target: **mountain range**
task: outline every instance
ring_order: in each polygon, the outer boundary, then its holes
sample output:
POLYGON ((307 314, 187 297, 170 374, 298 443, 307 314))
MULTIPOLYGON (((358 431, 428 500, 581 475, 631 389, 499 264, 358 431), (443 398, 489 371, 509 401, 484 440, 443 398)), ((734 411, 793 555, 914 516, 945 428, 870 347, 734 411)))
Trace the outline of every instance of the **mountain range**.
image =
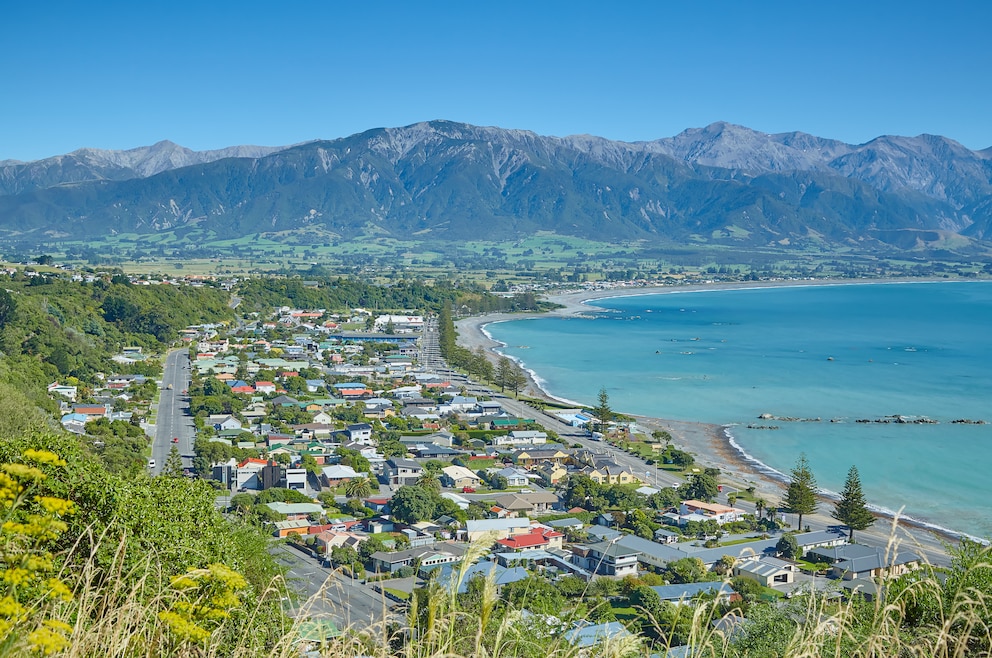
POLYGON ((405 127, 374 129, 345 138, 280 147, 241 146, 198 153, 168 142, 126 151, 84 150, 33 162, 0 161, 0 238, 25 243, 190 229, 221 239, 256 233, 319 228, 345 241, 371 235, 442 241, 515 239, 542 231, 606 240, 758 246, 920 250, 932 248, 985 252, 992 237, 992 148, 975 152, 948 138, 930 135, 911 137, 884 136, 856 146, 799 132, 767 134, 723 122, 654 141, 627 143, 591 136, 547 137, 524 131, 432 120, 405 127))

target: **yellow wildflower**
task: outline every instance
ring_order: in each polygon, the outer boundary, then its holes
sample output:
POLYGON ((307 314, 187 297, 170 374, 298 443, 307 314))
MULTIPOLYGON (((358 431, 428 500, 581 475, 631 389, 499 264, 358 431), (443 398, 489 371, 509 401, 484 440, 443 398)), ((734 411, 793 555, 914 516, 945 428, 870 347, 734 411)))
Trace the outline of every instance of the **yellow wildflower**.
POLYGON ((34 649, 43 655, 52 655, 68 647, 70 643, 67 634, 72 633, 72 627, 58 620, 45 620, 42 626, 29 633, 28 640, 34 649))
POLYGON ((170 611, 161 611, 158 616, 166 625, 172 633, 181 638, 187 640, 197 643, 205 643, 210 637, 210 633, 205 629, 181 615, 170 611))
POLYGON ((0 571, 0 580, 15 586, 26 584, 32 579, 32 572, 20 567, 17 567, 0 571))
POLYGON ((26 480, 37 481, 44 480, 46 477, 42 471, 34 467, 23 464, 15 463, 7 463, 0 466, 3 471, 15 478, 22 481, 26 480))
POLYGON ((47 512, 60 516, 64 516, 70 514, 74 511, 75 505, 72 501, 54 497, 42 496, 36 496, 35 501, 47 512))
POLYGON ((44 450, 27 449, 22 454, 26 460, 35 462, 41 464, 47 464, 55 466, 65 466, 67 463, 56 454, 52 452, 44 450))
POLYGON ((53 598, 60 598, 66 601, 72 600, 73 596, 72 592, 65 583, 56 578, 51 578, 46 581, 46 584, 49 590, 49 596, 53 598))
POLYGON ((0 598, 0 619, 4 619, 16 622, 23 619, 28 611, 10 595, 0 598))

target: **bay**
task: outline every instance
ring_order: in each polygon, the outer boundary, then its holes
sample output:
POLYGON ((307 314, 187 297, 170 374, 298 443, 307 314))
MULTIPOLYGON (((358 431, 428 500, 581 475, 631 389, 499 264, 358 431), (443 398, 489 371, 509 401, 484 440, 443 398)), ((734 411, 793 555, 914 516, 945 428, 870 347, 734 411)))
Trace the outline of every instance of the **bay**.
POLYGON ((486 332, 506 346, 500 350, 525 365, 551 395, 592 405, 600 388, 608 390, 613 408, 645 416, 726 424, 733 440, 743 451, 776 472, 788 472, 800 453, 806 452, 821 487, 838 492, 850 465, 857 465, 871 503, 933 525, 984 538, 992 536, 992 479, 986 471, 992 463, 992 424, 955 424, 954 420, 992 421, 992 282, 952 282, 948 283, 871 284, 723 290, 609 298, 589 302, 603 310, 584 317, 548 317, 491 324, 486 332), (894 415, 910 421, 925 416, 935 424, 894 423, 894 415), (759 419, 761 414, 802 419, 809 422, 759 419))

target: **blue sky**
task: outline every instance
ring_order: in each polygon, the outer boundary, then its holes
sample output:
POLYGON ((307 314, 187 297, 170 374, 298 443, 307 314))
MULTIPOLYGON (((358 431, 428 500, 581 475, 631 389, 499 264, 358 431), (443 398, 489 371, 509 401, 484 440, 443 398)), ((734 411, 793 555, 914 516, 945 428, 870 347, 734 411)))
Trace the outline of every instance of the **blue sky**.
POLYGON ((627 141, 656 139, 723 119, 766 132, 802 131, 858 144, 882 134, 940 133, 976 150, 992 146, 992 48, 986 32, 992 23, 992 2, 688 2, 666 1, 617 3, 570 1, 431 2, 175 2, 5 2, 0 30, 5 58, 0 84, 0 159, 33 160, 83 147, 130 148, 168 139, 198 150, 241 144, 283 145, 318 138, 331 139, 373 128, 440 118, 559 135, 586 133, 627 141))

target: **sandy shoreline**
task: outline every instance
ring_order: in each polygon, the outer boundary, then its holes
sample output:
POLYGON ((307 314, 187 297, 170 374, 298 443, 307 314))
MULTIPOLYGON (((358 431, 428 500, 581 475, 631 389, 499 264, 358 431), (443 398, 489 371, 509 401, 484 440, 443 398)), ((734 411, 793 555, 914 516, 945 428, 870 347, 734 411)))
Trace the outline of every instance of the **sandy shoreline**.
MULTIPOLYGON (((904 280, 829 280, 738 283, 648 287, 623 287, 607 289, 594 289, 549 295, 545 299, 562 307, 546 313, 499 313, 463 318, 456 323, 460 344, 472 350, 481 347, 496 358, 502 344, 492 339, 485 329, 488 324, 542 317, 570 317, 602 311, 599 307, 589 306, 584 302, 615 297, 724 290, 807 286, 872 284, 887 283, 925 283, 924 279, 904 280)), ((772 505, 779 505, 785 492, 783 481, 760 469, 733 445, 723 425, 701 422, 634 416, 639 424, 649 432, 658 429, 670 431, 676 446, 693 454, 702 466, 719 468, 722 474, 721 481, 740 488, 755 487, 756 493, 772 505)), ((959 540, 962 536, 950 530, 944 531, 910 519, 898 518, 899 540, 930 553, 945 554, 944 543, 959 540)), ((883 541, 894 533, 892 515, 884 515, 874 527, 862 532, 883 541)), ((542 387, 528 371, 528 383, 524 390, 526 395, 561 402, 542 387)), ((824 497, 813 520, 830 525, 838 523, 828 516, 833 504, 824 497)))

